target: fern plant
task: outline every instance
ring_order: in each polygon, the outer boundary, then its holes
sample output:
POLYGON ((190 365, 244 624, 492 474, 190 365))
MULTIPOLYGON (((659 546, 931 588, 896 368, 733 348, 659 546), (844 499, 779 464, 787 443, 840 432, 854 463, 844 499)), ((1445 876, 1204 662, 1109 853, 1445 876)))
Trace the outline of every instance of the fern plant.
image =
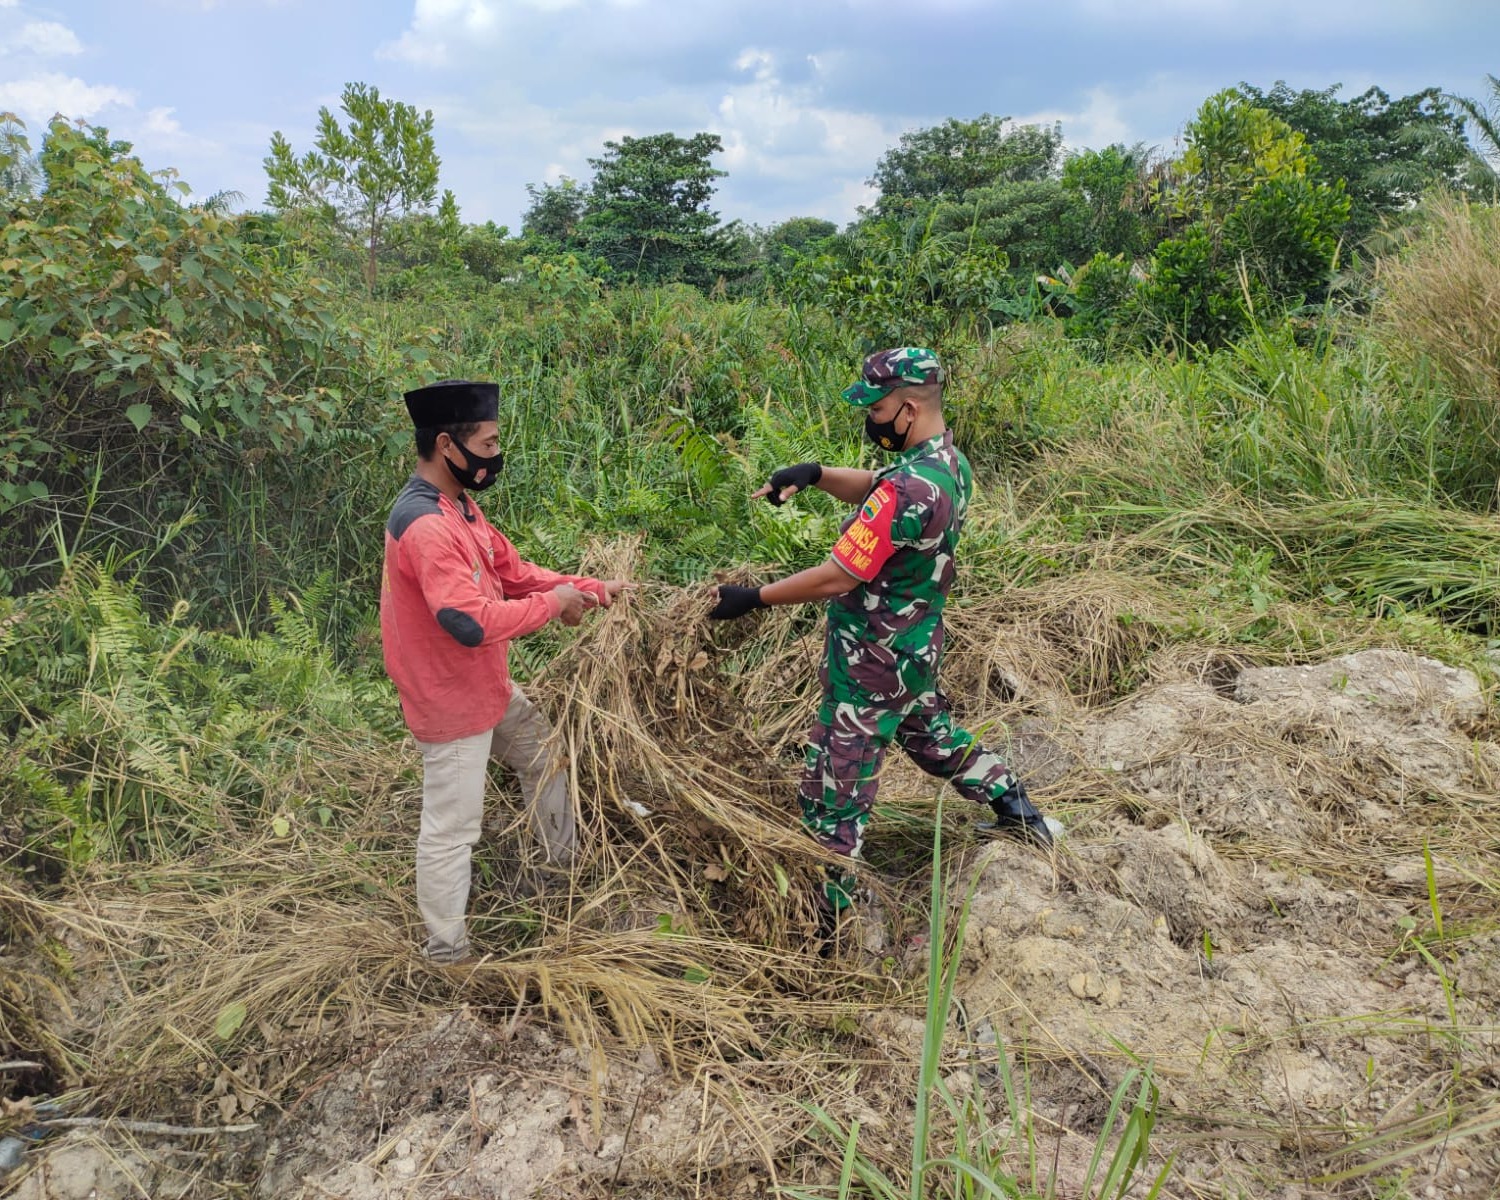
POLYGON ((0 617, 0 729, 6 736, 0 819, 23 831, 26 852, 59 868, 80 867, 92 858, 165 858, 187 853, 206 838, 246 833, 288 807, 315 802, 325 810, 354 802, 349 795, 310 796, 302 781, 309 745, 373 744, 394 726, 394 708, 385 685, 338 672, 317 625, 336 591, 331 577, 321 577, 299 599, 274 604, 275 633, 231 636, 185 624, 185 605, 158 619, 145 610, 137 583, 79 557, 56 588, 9 602, 0 617))

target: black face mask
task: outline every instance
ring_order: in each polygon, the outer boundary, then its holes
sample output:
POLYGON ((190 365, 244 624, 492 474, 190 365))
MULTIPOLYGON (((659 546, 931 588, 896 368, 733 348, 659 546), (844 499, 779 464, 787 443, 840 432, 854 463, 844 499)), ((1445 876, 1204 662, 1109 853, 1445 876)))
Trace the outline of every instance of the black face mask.
POLYGON ((894 453, 902 451, 906 448, 907 439, 915 420, 914 416, 908 423, 905 430, 897 432, 896 423, 901 414, 902 409, 898 409, 896 413, 888 422, 876 422, 872 415, 867 414, 865 424, 865 436, 883 450, 894 453))
POLYGON ((469 491, 478 492, 485 490, 494 484, 503 465, 503 454, 498 453, 491 457, 477 456, 464 445, 456 441, 452 442, 464 456, 465 466, 461 468, 445 457, 445 461, 452 475, 463 488, 469 491), (486 474, 481 482, 475 478, 482 470, 486 474))

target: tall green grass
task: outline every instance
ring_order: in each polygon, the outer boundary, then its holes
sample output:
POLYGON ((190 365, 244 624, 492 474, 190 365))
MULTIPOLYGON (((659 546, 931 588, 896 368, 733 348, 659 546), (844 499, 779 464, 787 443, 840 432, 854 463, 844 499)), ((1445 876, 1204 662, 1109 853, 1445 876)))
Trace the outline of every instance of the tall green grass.
MULTIPOLYGON (((470 375, 500 382, 506 474, 481 503, 529 557, 564 567, 594 538, 642 533, 651 574, 687 584, 739 563, 786 571, 820 560, 831 541, 841 510, 821 493, 779 510, 747 499, 775 466, 804 459, 875 465, 855 414, 836 398, 859 364, 856 337, 821 314, 768 299, 722 299, 681 287, 603 291, 596 281, 554 265, 469 294, 411 292, 397 302, 343 297, 336 315, 352 346, 344 405, 289 454, 223 455, 164 511, 168 490, 111 495, 106 463, 96 470, 99 497, 69 537, 97 558, 143 529, 174 528, 169 568, 147 571, 147 598, 162 610, 183 597, 212 624, 267 628, 272 597, 283 598, 326 573, 338 582, 325 626, 343 659, 371 647, 383 518, 414 461, 400 391, 437 378, 470 375)), ((938 346, 952 370, 948 411, 957 439, 974 463, 981 493, 965 544, 966 578, 990 586, 1062 572, 1107 552, 1114 566, 1169 576, 1190 591, 1218 576, 1231 589, 1250 571, 1265 577, 1250 590, 1362 612, 1421 612, 1486 635, 1496 626, 1492 542, 1484 519, 1494 503, 1498 453, 1480 393, 1483 306, 1443 301, 1474 347, 1456 360, 1438 353, 1434 310, 1411 299, 1427 265, 1490 243, 1487 215, 1437 208, 1425 239, 1386 272, 1392 286, 1373 325, 1354 315, 1252 328, 1240 342, 1198 359, 1126 353, 1101 361, 1045 318, 938 346)), ((24 562, 36 578, 46 574, 47 549, 6 545, 3 569, 24 562)))

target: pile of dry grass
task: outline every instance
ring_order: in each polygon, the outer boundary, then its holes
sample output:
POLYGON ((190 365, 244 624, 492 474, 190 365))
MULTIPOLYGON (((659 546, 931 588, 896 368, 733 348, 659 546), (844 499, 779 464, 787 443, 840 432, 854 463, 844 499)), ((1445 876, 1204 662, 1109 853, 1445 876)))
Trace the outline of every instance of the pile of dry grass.
POLYGON ((997 705, 1016 704, 1024 711, 1057 706, 1096 707, 1114 698, 1163 639, 1170 608, 1166 596, 1147 582, 1116 572, 1098 571, 1053 580, 1045 585, 995 591, 983 597, 973 597, 948 620, 948 644, 944 672, 944 687, 977 711, 986 711, 997 705))

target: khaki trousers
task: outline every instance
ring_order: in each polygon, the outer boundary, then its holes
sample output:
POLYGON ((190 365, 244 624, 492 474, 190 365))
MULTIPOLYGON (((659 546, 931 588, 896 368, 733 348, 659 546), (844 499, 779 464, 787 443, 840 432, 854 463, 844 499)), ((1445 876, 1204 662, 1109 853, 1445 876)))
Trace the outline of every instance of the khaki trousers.
POLYGON ((553 731, 545 717, 517 687, 500 724, 490 731, 443 743, 418 742, 423 762, 423 801, 415 864, 418 908, 428 931, 425 953, 434 960, 452 961, 469 953, 465 919, 471 883, 471 850, 481 833, 488 759, 497 757, 517 774, 534 833, 548 862, 566 864, 572 861, 576 838, 575 819, 566 777, 547 745, 553 731))

